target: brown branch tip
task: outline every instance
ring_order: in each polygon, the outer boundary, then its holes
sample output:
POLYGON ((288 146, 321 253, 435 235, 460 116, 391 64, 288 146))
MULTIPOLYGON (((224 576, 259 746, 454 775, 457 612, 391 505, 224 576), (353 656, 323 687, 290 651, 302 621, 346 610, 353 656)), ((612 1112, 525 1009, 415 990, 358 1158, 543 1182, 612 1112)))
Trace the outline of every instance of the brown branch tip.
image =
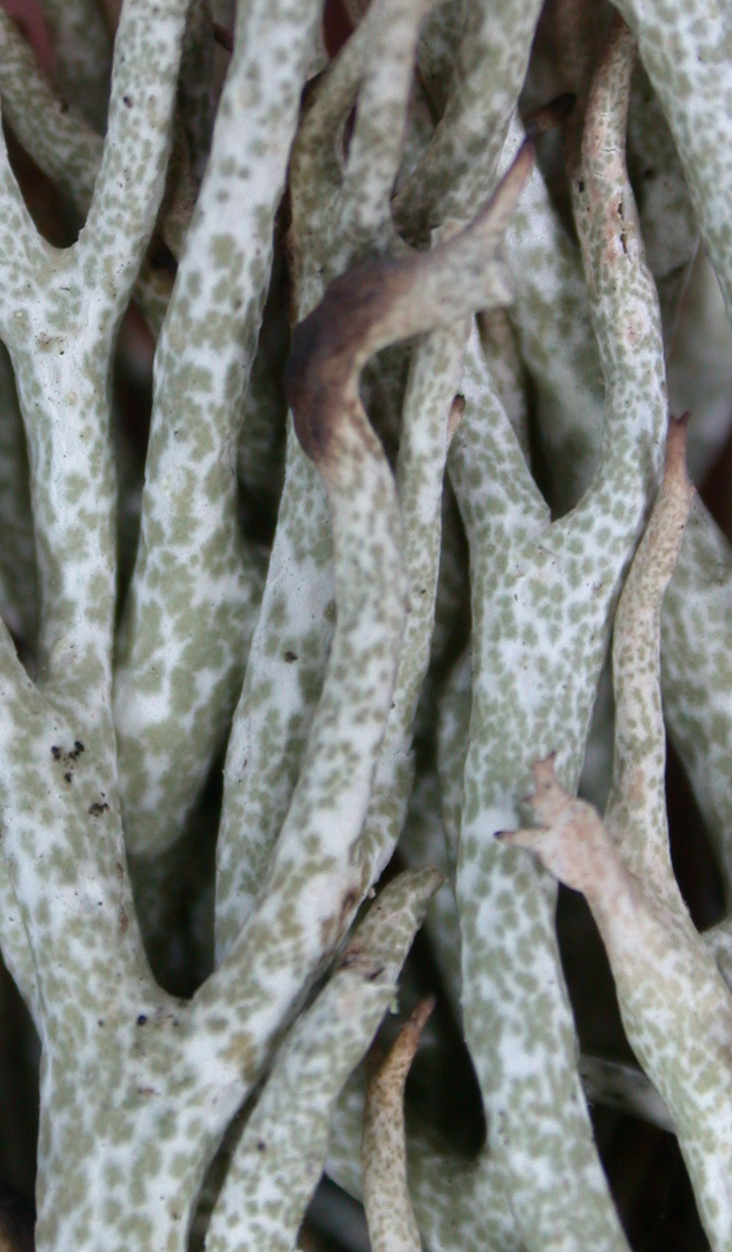
POLYGON ((425 1026, 436 1004, 436 996, 430 995, 421 1000, 406 1022, 386 1055, 382 1057, 376 1049, 372 1050, 369 1084, 370 1092, 402 1086, 405 1081, 418 1047, 425 1026))
POLYGON ((688 479, 687 468, 687 457, 688 425, 691 414, 687 411, 677 418, 670 415, 669 419, 665 458, 664 479, 673 482, 677 482, 694 490, 688 479))
POLYGON ((592 805, 569 794, 557 780, 555 772, 555 753, 533 765, 535 792, 525 800, 531 806, 539 825, 514 830, 496 832, 496 838, 503 844, 524 849, 534 854, 553 876, 568 886, 585 894, 592 891, 593 882, 604 873, 604 865, 607 857, 608 841, 601 819, 592 805))

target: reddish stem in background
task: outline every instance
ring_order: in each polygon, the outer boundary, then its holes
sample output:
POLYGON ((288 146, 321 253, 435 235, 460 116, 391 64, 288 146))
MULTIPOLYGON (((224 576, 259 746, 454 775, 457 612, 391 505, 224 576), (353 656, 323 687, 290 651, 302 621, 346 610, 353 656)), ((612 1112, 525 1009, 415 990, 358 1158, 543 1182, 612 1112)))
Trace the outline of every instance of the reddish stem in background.
POLYGON ((353 28, 340 0, 326 0, 323 15, 323 26, 325 46, 329 56, 333 57, 341 48, 352 32, 353 28))
POLYGON ((53 48, 50 33, 37 0, 0 0, 0 6, 16 23, 24 36, 31 45, 41 68, 49 78, 53 76, 55 65, 53 48))

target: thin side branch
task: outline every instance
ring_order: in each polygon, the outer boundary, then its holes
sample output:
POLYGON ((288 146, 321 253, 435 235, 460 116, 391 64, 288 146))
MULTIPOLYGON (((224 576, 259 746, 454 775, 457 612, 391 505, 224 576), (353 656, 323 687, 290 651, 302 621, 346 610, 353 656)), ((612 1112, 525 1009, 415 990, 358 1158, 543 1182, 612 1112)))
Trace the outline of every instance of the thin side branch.
POLYGON ((404 1091, 407 1077, 425 1025, 434 1007, 434 998, 427 998, 419 1004, 402 1030, 388 1054, 371 1075, 368 1085, 362 1147, 362 1157, 364 1180, 364 1200, 372 1252, 420 1252, 421 1244, 418 1227, 408 1190, 404 1112, 404 1091))

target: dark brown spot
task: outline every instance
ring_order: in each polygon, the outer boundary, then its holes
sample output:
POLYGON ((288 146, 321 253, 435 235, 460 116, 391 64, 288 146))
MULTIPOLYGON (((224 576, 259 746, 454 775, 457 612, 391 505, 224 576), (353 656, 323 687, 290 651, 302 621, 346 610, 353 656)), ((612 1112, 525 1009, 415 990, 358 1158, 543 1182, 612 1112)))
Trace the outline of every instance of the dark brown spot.
POLYGON ((340 908, 337 929, 337 934, 339 938, 349 921, 352 913, 359 903, 359 895, 356 889, 352 888, 348 890, 343 898, 340 908))
POLYGON ((368 954, 355 942, 347 947, 343 954, 339 964, 339 969, 347 969, 356 968, 366 960, 368 954))
POLYGON ((296 654, 291 651, 287 651, 284 655, 284 659, 287 663, 291 663, 295 662, 298 658, 296 654))
POLYGON ((233 34, 220 23, 214 21, 213 26, 214 39, 216 43, 230 53, 233 52, 234 44, 233 34))

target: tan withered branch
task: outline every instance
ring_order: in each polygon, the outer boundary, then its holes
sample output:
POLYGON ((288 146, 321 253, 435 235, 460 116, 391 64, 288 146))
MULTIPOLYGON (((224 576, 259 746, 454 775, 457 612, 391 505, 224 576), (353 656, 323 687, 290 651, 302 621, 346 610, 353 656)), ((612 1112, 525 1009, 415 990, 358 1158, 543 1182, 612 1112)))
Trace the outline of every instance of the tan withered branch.
POLYGON ((505 844, 523 847, 537 855, 546 869, 567 886, 584 893, 591 904, 596 890, 607 891, 607 885, 622 875, 622 869, 599 816, 592 806, 581 800, 573 798, 561 785, 555 774, 555 753, 533 765, 534 790, 525 800, 541 825, 496 833, 496 838, 505 844))
POLYGON ((404 1095, 406 1080, 425 1025, 435 1005, 435 997, 427 997, 419 1003, 387 1055, 372 1072, 368 1084, 362 1146, 362 1158, 364 1178, 364 1198, 372 1252, 419 1252, 421 1245, 416 1219, 411 1204, 407 1183, 404 1095))

